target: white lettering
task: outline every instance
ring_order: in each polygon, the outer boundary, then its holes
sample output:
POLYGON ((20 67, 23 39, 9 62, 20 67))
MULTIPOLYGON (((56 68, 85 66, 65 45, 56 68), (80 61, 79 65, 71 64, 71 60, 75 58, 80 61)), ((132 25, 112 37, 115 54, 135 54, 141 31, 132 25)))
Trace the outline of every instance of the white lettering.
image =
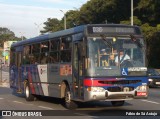
POLYGON ((102 32, 103 30, 103 28, 101 27, 93 27, 93 32, 102 32))
POLYGON ((146 112, 146 115, 153 116, 157 116, 157 113, 155 112, 146 112))
POLYGON ((135 67, 131 68, 128 68, 128 71, 147 71, 147 68, 145 67, 135 67))
POLYGON ((41 112, 28 112, 28 116, 42 116, 41 112))
POLYGON ((133 112, 126 112, 126 115, 133 116, 131 115, 135 115, 135 113, 133 112))

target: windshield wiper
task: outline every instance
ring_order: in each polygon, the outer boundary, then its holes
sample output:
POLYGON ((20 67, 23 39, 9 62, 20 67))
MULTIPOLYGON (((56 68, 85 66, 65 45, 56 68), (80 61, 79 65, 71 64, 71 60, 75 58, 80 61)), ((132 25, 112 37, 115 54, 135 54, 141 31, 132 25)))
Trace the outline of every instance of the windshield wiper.
POLYGON ((143 46, 143 44, 139 42, 141 41, 137 40, 137 39, 134 35, 130 35, 132 41, 137 44, 138 47, 142 48, 143 46))
POLYGON ((112 48, 112 44, 108 41, 107 40, 104 35, 100 35, 105 44, 106 45, 111 48, 112 48))

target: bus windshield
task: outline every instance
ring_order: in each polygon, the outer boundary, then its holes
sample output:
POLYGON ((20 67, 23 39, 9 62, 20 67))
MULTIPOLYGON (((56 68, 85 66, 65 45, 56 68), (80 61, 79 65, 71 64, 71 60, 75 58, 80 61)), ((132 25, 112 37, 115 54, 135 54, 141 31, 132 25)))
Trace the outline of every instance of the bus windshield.
MULTIPOLYGON (((128 73, 128 69, 139 68, 140 72, 145 66, 145 47, 143 38, 139 38, 125 37, 89 37, 87 40, 87 55, 86 62, 87 76, 120 76, 122 75, 121 70, 125 68, 127 71, 128 73)), ((126 74, 129 75, 136 75, 139 73, 141 73, 138 75, 144 75, 144 73, 137 72, 136 74, 134 73, 126 74)))

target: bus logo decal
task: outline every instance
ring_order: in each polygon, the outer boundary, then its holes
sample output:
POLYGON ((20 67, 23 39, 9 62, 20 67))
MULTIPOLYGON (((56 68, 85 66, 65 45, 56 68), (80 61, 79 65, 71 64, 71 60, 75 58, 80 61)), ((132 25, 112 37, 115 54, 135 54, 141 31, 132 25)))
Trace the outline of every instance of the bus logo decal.
POLYGON ((128 71, 127 68, 123 68, 121 72, 122 75, 128 75, 128 71))

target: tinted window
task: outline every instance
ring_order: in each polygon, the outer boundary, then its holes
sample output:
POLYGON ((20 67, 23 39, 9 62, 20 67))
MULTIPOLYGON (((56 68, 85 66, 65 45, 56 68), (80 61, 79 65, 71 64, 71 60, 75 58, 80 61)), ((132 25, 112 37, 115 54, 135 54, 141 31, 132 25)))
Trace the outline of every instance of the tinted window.
POLYGON ((66 38, 62 38, 60 46, 60 56, 61 62, 71 62, 71 55, 72 41, 71 37, 64 37, 66 38))
POLYGON ((32 47, 32 53, 40 53, 40 44, 39 43, 37 44, 33 44, 32 47))
POLYGON ((49 50, 49 42, 48 41, 46 42, 42 42, 41 45, 41 52, 48 52, 49 50))
POLYGON ((59 44, 60 40, 56 39, 58 40, 55 39, 53 40, 51 40, 50 43, 51 51, 55 51, 59 50, 59 49, 60 45, 59 47, 60 42, 59 44))

